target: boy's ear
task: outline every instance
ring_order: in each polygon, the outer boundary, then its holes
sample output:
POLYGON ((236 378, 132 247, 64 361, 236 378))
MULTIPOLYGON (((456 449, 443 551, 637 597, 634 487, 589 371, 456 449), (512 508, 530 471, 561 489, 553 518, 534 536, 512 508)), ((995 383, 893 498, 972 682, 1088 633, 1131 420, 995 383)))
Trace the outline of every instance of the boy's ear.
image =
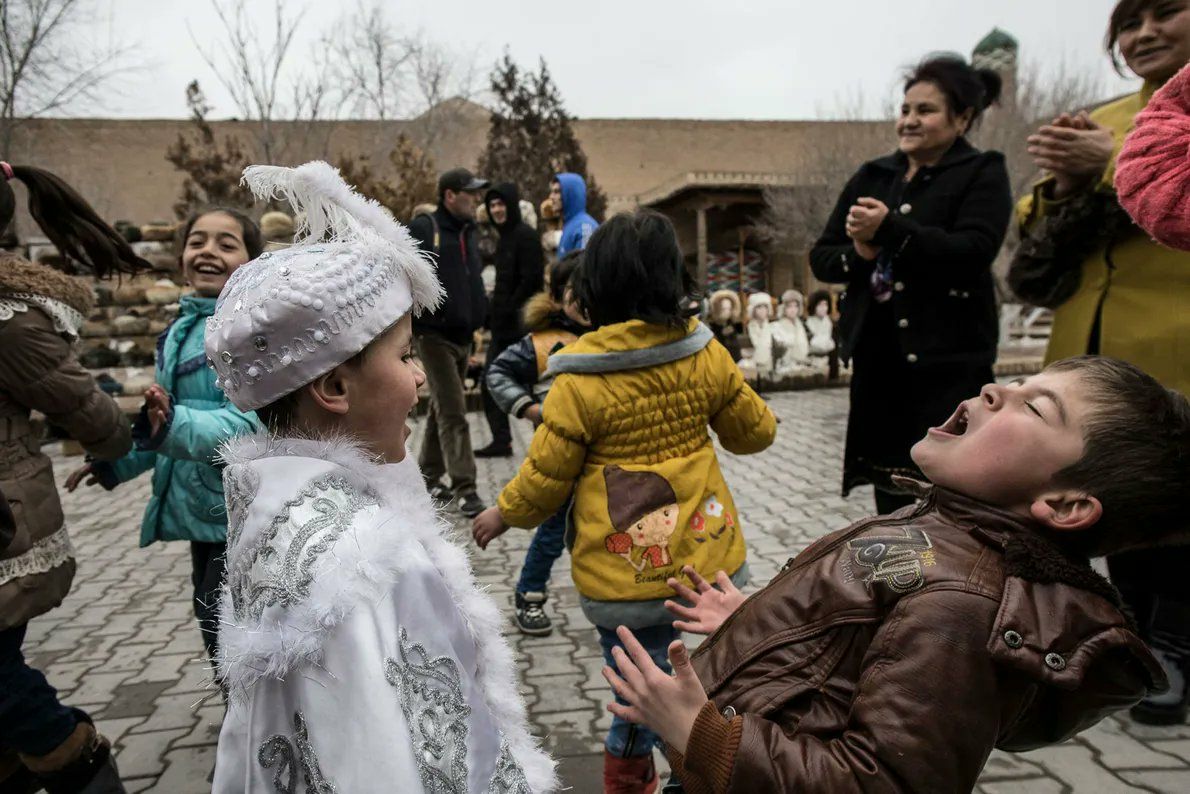
POLYGON ((1072 531, 1085 530, 1094 526, 1102 517, 1103 509, 1099 499, 1085 492, 1074 490, 1065 490, 1046 493, 1037 498, 1030 506, 1030 513, 1035 520, 1056 531, 1072 531))
POLYGON ((345 415, 348 411, 349 406, 348 393, 348 385, 345 379, 342 364, 328 372, 316 378, 305 387, 307 396, 316 408, 337 415, 345 415))

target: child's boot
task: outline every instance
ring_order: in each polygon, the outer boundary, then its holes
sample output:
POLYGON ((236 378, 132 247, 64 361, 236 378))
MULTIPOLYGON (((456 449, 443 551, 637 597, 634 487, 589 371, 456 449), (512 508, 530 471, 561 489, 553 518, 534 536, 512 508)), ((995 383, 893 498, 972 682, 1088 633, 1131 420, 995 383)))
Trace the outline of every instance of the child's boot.
POLYGON ((625 758, 612 754, 605 749, 604 766, 604 794, 654 794, 657 788, 658 782, 652 754, 625 758))
POLYGON ((517 592, 515 596, 516 614, 515 620, 520 631, 525 634, 533 636, 546 636, 552 632, 552 622, 544 610, 544 606, 547 600, 547 595, 543 592, 531 592, 523 593, 517 592))
POLYGON ((48 794, 125 794, 111 751, 111 743, 96 731, 89 716, 76 710, 81 720, 67 739, 47 754, 39 756, 21 754, 20 759, 48 794))

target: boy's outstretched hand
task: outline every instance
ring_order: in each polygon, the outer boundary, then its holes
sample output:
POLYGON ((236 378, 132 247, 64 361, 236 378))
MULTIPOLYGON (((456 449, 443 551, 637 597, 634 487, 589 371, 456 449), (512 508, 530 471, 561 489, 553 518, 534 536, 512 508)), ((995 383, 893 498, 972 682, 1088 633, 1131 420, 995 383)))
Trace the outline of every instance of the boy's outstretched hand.
POLYGON ((480 513, 473 521, 473 539, 480 549, 485 549, 490 542, 505 532, 509 527, 502 517, 497 506, 492 506, 480 513))
POLYGON ((663 605, 678 618, 673 624, 679 631, 707 635, 713 633, 747 598, 735 587, 726 573, 721 570, 716 574, 717 589, 701 577, 691 566, 687 565, 682 570, 694 586, 692 590, 676 578, 667 579, 667 583, 689 606, 668 600, 663 605))
POLYGON ((661 670, 627 627, 619 626, 616 631, 625 648, 613 647, 612 652, 619 674, 609 666, 603 667, 603 674, 614 690, 629 705, 608 704, 608 711, 624 720, 650 727, 671 747, 684 755, 695 720, 708 698, 692 666, 687 649, 679 639, 672 642, 668 649, 668 656, 675 673, 672 677, 661 670))

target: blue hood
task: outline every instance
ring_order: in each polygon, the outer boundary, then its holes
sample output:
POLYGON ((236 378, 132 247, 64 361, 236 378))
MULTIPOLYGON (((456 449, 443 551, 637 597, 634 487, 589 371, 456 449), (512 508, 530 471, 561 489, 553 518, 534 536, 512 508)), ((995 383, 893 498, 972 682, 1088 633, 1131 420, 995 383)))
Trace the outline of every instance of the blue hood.
POLYGON ((563 214, 563 221, 567 222, 578 215, 586 212, 586 204, 587 192, 585 182, 581 176, 571 173, 559 173, 555 175, 561 189, 563 214))

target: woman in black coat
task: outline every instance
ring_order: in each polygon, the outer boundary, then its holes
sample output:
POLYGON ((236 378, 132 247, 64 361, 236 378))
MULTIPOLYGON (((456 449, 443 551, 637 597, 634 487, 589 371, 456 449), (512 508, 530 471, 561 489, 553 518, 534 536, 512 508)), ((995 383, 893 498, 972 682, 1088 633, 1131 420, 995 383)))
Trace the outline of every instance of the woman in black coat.
POLYGON ((845 186, 825 229, 810 254, 812 269, 819 280, 848 286, 840 298, 841 354, 852 359, 851 405, 844 465, 843 494, 866 482, 875 485, 877 510, 885 514, 914 500, 892 480, 894 476, 922 476, 910 459, 910 449, 931 427, 944 423, 961 401, 977 394, 982 385, 992 380, 998 337, 998 319, 991 267, 1003 241, 1012 211, 1012 196, 1003 154, 976 150, 964 137, 999 94, 1000 78, 990 70, 976 70, 957 57, 941 56, 923 62, 906 80, 904 101, 896 125, 899 147, 896 153, 864 164, 845 186))

